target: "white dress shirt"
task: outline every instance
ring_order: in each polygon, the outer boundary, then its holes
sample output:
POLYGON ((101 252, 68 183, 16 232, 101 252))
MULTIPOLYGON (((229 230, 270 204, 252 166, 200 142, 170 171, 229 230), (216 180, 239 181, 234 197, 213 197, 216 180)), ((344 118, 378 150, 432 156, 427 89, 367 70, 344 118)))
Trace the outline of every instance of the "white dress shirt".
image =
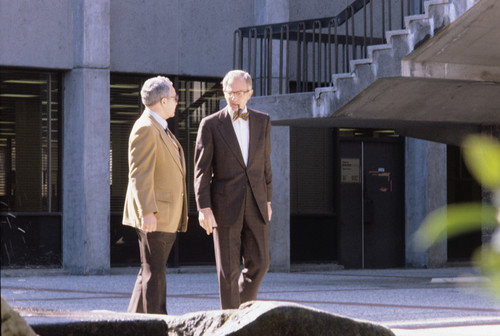
MULTIPOLYGON (((232 121, 232 123, 240 148, 244 161, 246 166, 248 162, 249 142, 249 119, 245 120, 239 117, 236 121, 232 121)), ((233 111, 229 105, 227 111, 227 112, 232 119, 233 111)), ((247 113, 247 106, 241 113, 247 113)))
POLYGON ((156 121, 158 121, 163 128, 164 129, 165 129, 169 126, 168 125, 166 120, 162 118, 158 114, 147 107, 146 106, 146 110, 154 117, 156 121))
POLYGON ((179 148, 177 144, 172 137, 171 134, 170 130, 168 130, 168 122, 155 112, 146 107, 146 110, 153 116, 156 121, 158 121, 163 128, 167 133, 168 136, 176 149, 179 153, 179 158, 182 163, 182 158, 180 153, 179 148))

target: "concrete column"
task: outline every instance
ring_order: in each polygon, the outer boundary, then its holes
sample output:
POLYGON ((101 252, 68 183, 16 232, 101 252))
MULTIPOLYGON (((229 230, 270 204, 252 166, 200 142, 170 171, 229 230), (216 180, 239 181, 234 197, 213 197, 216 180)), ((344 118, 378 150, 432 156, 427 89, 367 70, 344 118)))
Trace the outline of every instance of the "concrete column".
POLYGON ((272 23, 285 22, 289 21, 289 14, 290 0, 254 0, 254 9, 255 25, 262 25, 272 23))
POLYGON ((411 267, 437 267, 444 266, 447 261, 447 244, 446 240, 433 246, 426 251, 420 251, 416 249, 412 241, 414 234, 423 222, 425 218, 429 213, 438 208, 447 204, 447 176, 446 145, 438 143, 406 137, 405 164, 405 230, 406 264, 411 267))
POLYGON ((110 232, 109 223, 110 201, 110 176, 109 172, 110 150, 110 77, 109 73, 110 63, 110 7, 109 0, 77 0, 72 2, 73 10, 73 69, 64 75, 63 162, 63 267, 73 274, 99 274, 110 273, 110 232))
MULTIPOLYGON (((254 0, 254 9, 255 25, 261 25, 285 22, 288 22, 290 17, 290 0, 254 0)), ((280 45, 279 40, 272 40, 272 63, 271 67, 272 71, 272 94, 279 94, 279 65, 280 45)), ((255 78, 256 88, 260 91, 258 87, 260 83, 259 78, 255 78)), ((257 74, 260 74, 260 69, 257 69, 257 74)))
POLYGON ((273 196, 272 207, 273 211, 272 218, 270 225, 269 236, 271 255, 271 270, 278 271, 290 271, 290 170, 290 132, 288 126, 273 126, 271 134, 271 146, 272 148, 271 159, 273 175, 273 196))

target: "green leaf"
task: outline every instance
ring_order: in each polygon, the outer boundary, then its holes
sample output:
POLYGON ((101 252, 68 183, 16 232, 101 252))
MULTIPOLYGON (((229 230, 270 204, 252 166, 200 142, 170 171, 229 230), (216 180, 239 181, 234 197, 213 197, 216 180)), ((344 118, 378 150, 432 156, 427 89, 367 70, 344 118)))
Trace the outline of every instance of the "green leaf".
POLYGON ((492 137, 482 135, 480 136, 470 136, 465 140, 463 145, 464 155, 464 160, 471 173, 480 184, 490 189, 496 189, 500 188, 500 143, 492 137))
POLYGON ((480 268, 483 274, 489 278, 489 282, 487 284, 487 289, 499 298, 500 298, 500 251, 495 249, 490 246, 483 246, 482 248, 478 248, 475 252, 473 256, 474 264, 480 268))
POLYGON ((438 209, 429 214, 422 225, 416 233, 414 237, 416 246, 422 249, 427 248, 438 241, 454 236, 486 227, 495 227, 499 225, 496 219, 497 209, 490 205, 478 203, 465 203, 461 204, 454 204, 444 207, 438 209))

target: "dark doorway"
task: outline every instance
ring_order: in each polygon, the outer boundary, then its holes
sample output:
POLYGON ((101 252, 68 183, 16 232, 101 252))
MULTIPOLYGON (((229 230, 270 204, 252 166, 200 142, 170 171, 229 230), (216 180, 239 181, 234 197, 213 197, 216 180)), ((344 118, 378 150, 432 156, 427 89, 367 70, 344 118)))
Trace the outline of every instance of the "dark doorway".
POLYGON ((297 128, 291 127, 290 132, 290 186, 291 190, 290 201, 291 208, 290 221, 290 254, 292 263, 330 263, 337 260, 336 218, 334 208, 335 203, 334 199, 335 163, 334 157, 335 131, 331 128, 311 128, 303 127, 297 128))
MULTIPOLYGON (((461 148, 449 144, 447 147, 447 192, 448 204, 468 202, 481 202, 481 187, 477 181, 471 176, 463 160, 461 148)), ((447 245, 448 261, 455 262, 469 262, 474 251, 481 246, 481 229, 468 233, 452 238, 448 239, 447 245)))
POLYGON ((339 194, 339 263, 347 268, 388 268, 404 266, 404 150, 403 143, 400 138, 341 139, 339 146, 340 173, 339 194))

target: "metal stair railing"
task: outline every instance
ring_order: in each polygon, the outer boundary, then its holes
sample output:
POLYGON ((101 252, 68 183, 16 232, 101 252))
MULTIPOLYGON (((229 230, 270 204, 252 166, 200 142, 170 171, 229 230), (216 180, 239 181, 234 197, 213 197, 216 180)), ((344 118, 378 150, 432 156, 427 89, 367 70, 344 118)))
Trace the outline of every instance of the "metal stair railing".
POLYGON ((332 86, 332 74, 345 73, 350 71, 350 61, 367 57, 367 46, 377 44, 385 44, 385 31, 405 28, 404 16, 424 13, 423 0, 355 0, 337 15, 332 17, 238 28, 234 33, 233 50, 233 68, 246 70, 252 75, 254 94, 259 95, 284 94, 299 92, 310 92, 319 87, 332 86), (279 42, 279 52, 273 41, 279 42), (278 67, 277 72, 273 65, 278 67))

